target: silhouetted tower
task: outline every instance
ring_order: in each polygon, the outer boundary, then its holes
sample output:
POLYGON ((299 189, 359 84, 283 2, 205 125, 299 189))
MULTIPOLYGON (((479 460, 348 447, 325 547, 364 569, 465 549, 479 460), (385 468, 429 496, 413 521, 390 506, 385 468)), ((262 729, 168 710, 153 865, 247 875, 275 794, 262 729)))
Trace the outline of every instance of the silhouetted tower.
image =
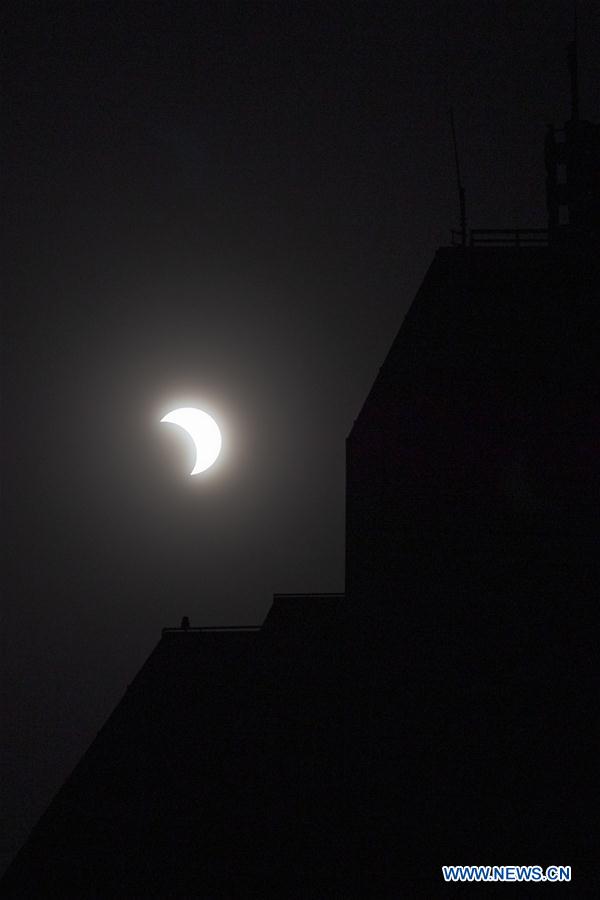
MULTIPOLYGON (((598 395, 600 385, 600 256, 596 250, 600 217, 600 128, 579 118, 575 46, 570 53, 573 110, 563 130, 546 137, 550 234, 525 243, 520 229, 470 231, 468 245, 439 248, 347 439, 346 541, 346 613, 348 681, 358 688, 347 712, 346 788, 360 814, 348 818, 356 830, 354 847, 371 847, 370 870, 379 872, 378 896, 393 897, 399 892, 391 862, 403 851, 404 879, 426 845, 447 858, 571 855, 581 874, 593 871, 595 851, 591 843, 591 784, 595 776, 588 722, 596 701, 598 619, 600 486, 598 395)), ((413 889, 409 896, 439 896, 413 889)))
POLYGON ((570 75, 571 101, 571 116, 562 129, 556 129, 553 124, 549 125, 545 141, 546 185, 549 239, 552 244, 566 240, 572 243, 586 243, 600 238, 600 126, 580 117, 577 33, 568 47, 568 64, 570 75))

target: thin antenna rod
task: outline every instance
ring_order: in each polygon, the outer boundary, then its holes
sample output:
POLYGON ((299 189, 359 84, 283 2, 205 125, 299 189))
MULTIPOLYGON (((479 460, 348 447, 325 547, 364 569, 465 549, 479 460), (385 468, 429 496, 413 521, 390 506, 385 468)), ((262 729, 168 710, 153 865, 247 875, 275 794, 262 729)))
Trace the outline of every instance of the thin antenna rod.
POLYGON ((465 190, 462 183, 457 145, 453 109, 450 109, 450 119, 455 161, 457 184, 459 199, 461 240, 462 246, 466 246, 467 238, 466 211, 465 190))
POLYGON ((568 46, 568 64, 570 73, 571 89, 571 117, 572 121, 579 121, 579 96, 578 73, 578 32, 577 9, 577 4, 575 0, 574 5, 574 39, 568 46))

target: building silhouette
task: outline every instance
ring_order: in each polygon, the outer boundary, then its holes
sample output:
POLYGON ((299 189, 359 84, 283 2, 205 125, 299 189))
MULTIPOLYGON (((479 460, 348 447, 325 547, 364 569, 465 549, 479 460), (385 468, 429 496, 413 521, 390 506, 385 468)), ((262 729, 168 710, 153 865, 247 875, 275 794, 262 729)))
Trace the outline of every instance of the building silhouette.
POLYGON ((562 133, 549 128, 545 146, 548 210, 547 231, 465 231, 454 245, 439 249, 347 440, 346 595, 277 595, 261 628, 169 628, 7 872, 2 897, 77 897, 321 898, 446 896, 440 866, 454 863, 572 865, 575 896, 594 896, 598 891, 596 825, 598 691, 597 676, 600 508, 600 127, 580 119, 573 66, 573 112, 562 133))

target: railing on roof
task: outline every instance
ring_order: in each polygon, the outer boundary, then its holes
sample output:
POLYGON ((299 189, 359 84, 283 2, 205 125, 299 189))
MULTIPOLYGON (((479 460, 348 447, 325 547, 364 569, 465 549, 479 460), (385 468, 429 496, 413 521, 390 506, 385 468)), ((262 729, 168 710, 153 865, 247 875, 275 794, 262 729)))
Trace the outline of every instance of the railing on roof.
MULTIPOLYGON (((546 246, 548 242, 548 230, 543 228, 537 228, 523 229, 518 228, 514 229, 470 229, 468 236, 468 246, 546 246)), ((460 230, 452 229, 451 234, 451 240, 452 246, 463 246, 463 235, 460 230)))
POLYGON ((310 593, 274 593, 273 596, 274 600, 297 599, 325 599, 329 600, 334 599, 345 599, 345 594, 338 592, 312 592, 310 593))
POLYGON ((196 633, 201 632, 213 633, 218 632, 256 632, 260 631, 261 626, 207 626, 203 627, 191 626, 178 626, 173 627, 162 627, 162 633, 181 632, 192 632, 196 633))

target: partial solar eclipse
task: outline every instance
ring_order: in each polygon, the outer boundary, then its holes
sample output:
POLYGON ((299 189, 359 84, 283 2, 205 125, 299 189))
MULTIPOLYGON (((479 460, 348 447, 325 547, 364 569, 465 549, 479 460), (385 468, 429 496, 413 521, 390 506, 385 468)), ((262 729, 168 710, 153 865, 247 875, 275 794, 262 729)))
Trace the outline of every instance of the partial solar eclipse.
POLYGON ((220 430, 214 419, 207 413, 199 409, 186 407, 173 410, 163 417, 160 421, 177 425, 184 429, 193 440, 196 451, 196 460, 190 475, 196 475, 208 469, 216 460, 221 450, 222 440, 220 430))

